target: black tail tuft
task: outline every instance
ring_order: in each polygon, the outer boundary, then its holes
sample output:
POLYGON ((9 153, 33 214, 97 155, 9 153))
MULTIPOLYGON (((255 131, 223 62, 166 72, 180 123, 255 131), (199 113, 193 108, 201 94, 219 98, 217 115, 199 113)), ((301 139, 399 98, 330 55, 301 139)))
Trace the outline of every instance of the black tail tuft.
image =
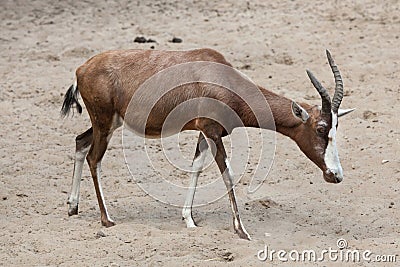
POLYGON ((75 106, 78 112, 78 113, 82 113, 82 107, 78 101, 78 96, 79 92, 77 87, 76 84, 70 86, 65 95, 63 104, 61 110, 61 115, 64 117, 68 115, 72 106, 75 104, 77 105, 75 106))

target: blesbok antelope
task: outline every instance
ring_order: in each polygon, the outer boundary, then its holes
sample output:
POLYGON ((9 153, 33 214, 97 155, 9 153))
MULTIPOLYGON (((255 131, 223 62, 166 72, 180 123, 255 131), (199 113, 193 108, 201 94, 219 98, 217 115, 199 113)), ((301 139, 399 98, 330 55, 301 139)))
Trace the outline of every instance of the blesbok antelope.
MULTIPOLYGON (((113 131, 125 122, 132 129, 138 128, 135 120, 126 120, 126 113, 132 96, 144 82, 157 73, 175 65, 193 62, 211 62, 231 66, 220 53, 210 49, 200 49, 188 51, 122 50, 104 52, 93 57, 76 70, 76 82, 67 90, 61 112, 64 116, 68 114, 73 104, 81 114, 82 108, 78 101, 78 93, 80 93, 91 119, 92 127, 76 137, 76 148, 72 187, 68 202, 70 216, 78 213, 79 192, 83 163, 86 156, 93 180, 101 215, 101 224, 107 227, 115 225, 107 211, 100 181, 100 165, 113 131)), ((239 117, 245 127, 269 128, 293 139, 306 156, 322 170, 324 179, 332 184, 342 182, 343 175, 336 144, 336 133, 339 117, 348 113, 353 109, 343 110, 339 109, 343 96, 343 85, 340 73, 329 52, 326 50, 329 64, 333 72, 336 86, 332 101, 327 91, 307 69, 308 76, 322 98, 322 106, 313 106, 306 104, 299 104, 287 98, 278 95, 259 86, 256 87, 265 99, 259 99, 257 105, 263 107, 269 105, 274 123, 273 127, 260 126, 244 100, 224 87, 209 85, 205 86, 200 83, 185 84, 165 95, 153 108, 145 123, 144 137, 149 138, 157 138, 161 136, 163 124, 170 111, 183 102, 193 99, 206 97, 219 101, 230 107, 239 117)), ((200 131, 193 163, 193 170, 189 190, 182 213, 188 228, 197 226, 192 217, 192 205, 198 178, 204 163, 205 153, 210 144, 204 141, 213 142, 216 149, 214 157, 226 185, 233 214, 233 227, 240 238, 251 239, 240 220, 232 179, 232 173, 221 138, 230 134, 233 129, 226 129, 218 122, 207 116, 200 116, 192 119, 175 132, 194 130, 200 131)), ((139 104, 145 107, 151 104, 146 97, 142 97, 139 104)))

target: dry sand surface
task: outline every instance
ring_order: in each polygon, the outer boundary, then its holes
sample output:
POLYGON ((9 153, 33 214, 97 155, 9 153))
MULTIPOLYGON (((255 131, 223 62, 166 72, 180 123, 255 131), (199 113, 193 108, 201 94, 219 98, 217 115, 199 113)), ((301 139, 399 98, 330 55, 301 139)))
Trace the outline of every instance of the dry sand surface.
MULTIPOLYGON (((368 263, 346 264, 361 266, 396 266, 400 260, 400 122, 398 118, 400 110, 400 2, 396 0, 384 1, 263 1, 153 1, 44 1, 1 0, 0 5, 1 30, 0 43, 0 101, 0 266, 196 266, 264 266, 271 263, 257 260, 257 252, 267 245, 269 249, 291 251, 335 249, 338 238, 344 238, 348 244, 346 249, 371 250, 374 255, 397 254, 397 263, 368 263), (306 76, 305 69, 311 69, 326 86, 332 89, 333 79, 323 50, 329 48, 341 70, 345 86, 345 96, 341 107, 358 109, 340 120, 338 142, 345 180, 336 186, 323 181, 321 171, 301 153, 293 141, 278 134, 273 168, 255 195, 245 194, 246 181, 257 167, 257 161, 250 161, 250 168, 238 188, 238 201, 243 221, 253 241, 240 240, 233 232, 230 208, 227 197, 194 210, 194 216, 200 227, 186 230, 179 208, 159 202, 140 189, 126 167, 122 148, 121 129, 116 131, 103 161, 103 185, 109 212, 118 225, 110 228, 102 227, 92 181, 86 163, 83 171, 79 216, 68 217, 66 201, 70 190, 75 142, 74 137, 91 126, 85 108, 82 115, 61 119, 59 113, 66 90, 73 81, 75 69, 93 55, 105 50, 125 48, 151 48, 179 50, 208 47, 218 50, 237 68, 261 85, 296 101, 319 105, 319 97, 306 76), (132 41, 138 36, 154 39, 156 43, 139 44, 132 41), (169 42, 174 37, 182 38, 182 43, 169 42)), ((192 155, 196 140, 195 132, 182 135, 183 147, 192 155)), ((344 266, 342 262, 327 261, 321 262, 304 262, 306 266, 344 266)), ((213 164, 199 179, 206 181, 217 175, 217 167, 213 164)), ((188 176, 172 173, 173 179, 188 183, 188 176)), ((272 265, 293 265, 274 258, 272 265)), ((158 144, 149 149, 156 154, 158 144)), ((184 195, 176 197, 183 204, 184 195)), ((201 203, 201 194, 194 201, 201 203)))

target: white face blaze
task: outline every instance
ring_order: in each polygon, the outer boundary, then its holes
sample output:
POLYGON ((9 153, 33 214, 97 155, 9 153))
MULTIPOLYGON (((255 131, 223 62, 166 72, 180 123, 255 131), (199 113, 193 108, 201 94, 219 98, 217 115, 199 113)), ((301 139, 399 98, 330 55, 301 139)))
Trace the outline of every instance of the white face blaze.
POLYGON ((330 130, 328 135, 329 139, 327 147, 325 151, 324 161, 329 171, 335 174, 336 177, 340 182, 343 178, 343 171, 340 162, 336 144, 336 132, 338 121, 338 115, 332 112, 332 127, 330 130))

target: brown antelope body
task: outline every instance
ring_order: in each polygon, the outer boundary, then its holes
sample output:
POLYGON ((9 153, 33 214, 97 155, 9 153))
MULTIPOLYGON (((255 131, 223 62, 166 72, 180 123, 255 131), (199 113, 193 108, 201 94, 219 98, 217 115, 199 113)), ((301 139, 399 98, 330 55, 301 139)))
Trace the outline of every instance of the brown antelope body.
MULTIPOLYGON (((77 99, 79 91, 90 116, 92 127, 80 135, 76 137, 76 149, 72 189, 69 199, 69 215, 78 214, 79 190, 83 163, 86 156, 93 180, 101 214, 101 223, 108 227, 114 225, 107 211, 100 183, 100 167, 102 159, 114 130, 122 125, 131 99, 138 88, 152 76, 174 65, 192 62, 212 62, 231 66, 220 53, 210 49, 200 49, 189 51, 120 50, 102 53, 93 57, 76 70, 76 82, 67 91, 61 112, 65 116, 75 103, 79 113, 83 111, 77 99)), ((311 106, 307 104, 300 104, 258 86, 265 99, 260 99, 260 105, 267 100, 273 116, 274 127, 263 127, 276 131, 293 139, 308 158, 322 170, 324 179, 332 184, 342 182, 343 176, 336 145, 337 118, 353 110, 338 110, 343 96, 343 86, 340 74, 328 51, 327 52, 328 60, 335 77, 336 87, 332 102, 326 90, 308 70, 307 72, 314 86, 322 97, 322 106, 311 106)), ((182 213, 188 228, 197 226, 192 217, 192 205, 198 177, 204 162, 205 154, 210 145, 206 141, 214 143, 216 148, 215 159, 227 188, 233 215, 234 230, 241 238, 251 239, 242 224, 237 207, 231 170, 221 138, 229 134, 232 129, 226 129, 215 120, 202 116, 189 121, 176 131, 196 130, 200 132, 193 163, 193 171, 188 193, 182 213)), ((169 112, 181 103, 193 99, 203 97, 215 99, 229 106, 239 117, 244 127, 260 127, 248 106, 242 99, 227 89, 217 86, 204 86, 198 83, 184 85, 166 95, 153 109, 146 121, 144 135, 148 138, 157 138, 161 136, 163 123, 169 112)), ((149 104, 144 96, 139 103, 144 107, 149 104)), ((131 128, 135 128, 135 121, 131 119, 128 123, 131 128)))

